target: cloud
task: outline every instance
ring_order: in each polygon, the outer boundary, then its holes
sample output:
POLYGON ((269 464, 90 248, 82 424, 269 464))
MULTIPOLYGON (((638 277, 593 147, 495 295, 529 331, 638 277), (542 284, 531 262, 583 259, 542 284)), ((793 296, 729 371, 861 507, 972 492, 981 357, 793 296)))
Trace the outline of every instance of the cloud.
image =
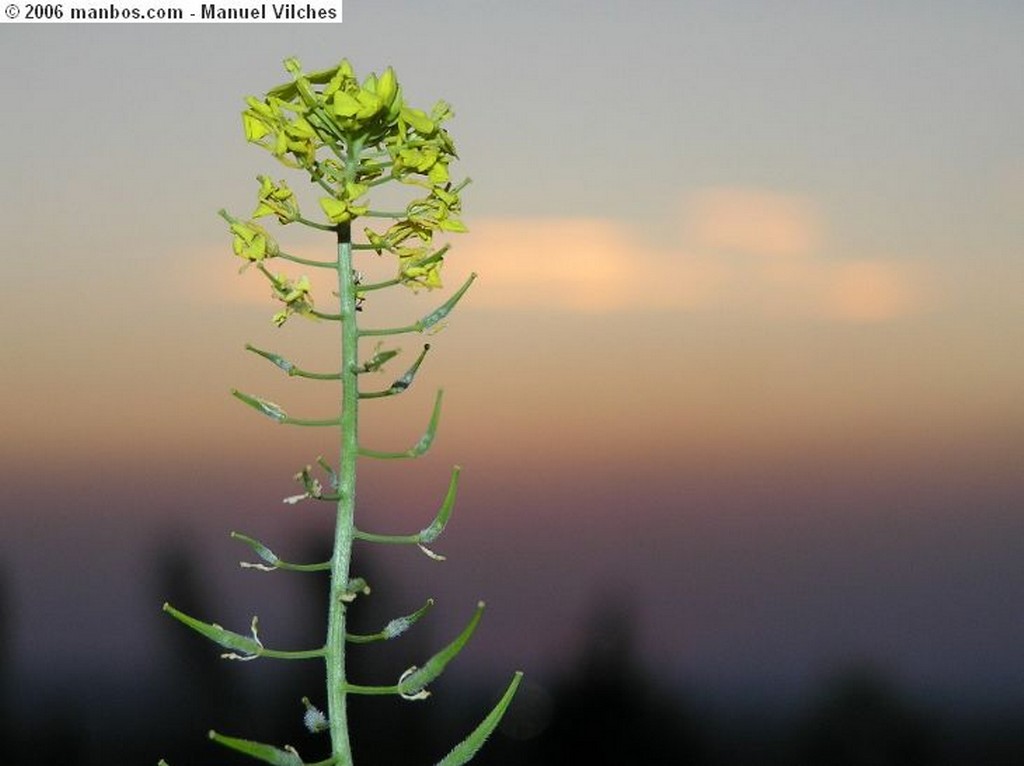
POLYGON ((838 264, 832 269, 823 302, 824 313, 838 319, 859 322, 884 321, 913 313, 922 307, 923 300, 921 280, 914 270, 896 263, 879 260, 859 260, 838 264))
POLYGON ((772 256, 808 256, 819 247, 821 223, 810 201, 796 196, 742 188, 711 188, 692 194, 684 204, 684 219, 688 236, 693 245, 701 251, 730 252, 772 256))
POLYGON ((473 220, 471 234, 457 241, 457 260, 482 274, 471 305, 484 308, 593 312, 652 310, 727 311, 779 317, 792 316, 850 322, 883 322, 919 311, 925 304, 925 277, 920 268, 890 257, 843 258, 828 254, 827 224, 808 198, 752 189, 712 188, 689 195, 682 201, 681 230, 668 233, 677 239, 656 246, 643 243, 624 223, 593 218, 494 218, 473 220))
POLYGON ((473 222, 471 235, 456 241, 458 259, 468 263, 482 275, 474 297, 475 302, 483 301, 490 307, 506 308, 548 306, 587 312, 620 309, 631 303, 622 287, 630 282, 633 269, 629 256, 631 245, 623 229, 611 221, 596 219, 485 219, 473 222))

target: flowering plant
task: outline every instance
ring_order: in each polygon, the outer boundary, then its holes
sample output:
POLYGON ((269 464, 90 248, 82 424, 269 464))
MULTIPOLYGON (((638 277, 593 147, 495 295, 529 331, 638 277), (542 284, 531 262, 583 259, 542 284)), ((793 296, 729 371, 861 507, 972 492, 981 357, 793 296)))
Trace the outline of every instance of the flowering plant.
MULTIPOLYGON (((262 571, 327 572, 331 578, 325 644, 298 652, 269 648, 260 641, 258 619, 254 616, 248 634, 230 631, 215 623, 206 623, 165 603, 164 611, 224 649, 223 658, 246 661, 260 658, 323 661, 326 667, 325 711, 304 697, 306 728, 328 735, 328 755, 308 762, 291 746, 280 747, 210 731, 211 740, 275 766, 348 766, 352 761, 346 704, 349 694, 394 695, 408 701, 428 697, 428 687, 467 643, 484 613, 482 601, 462 632, 420 666, 413 665, 390 685, 365 685, 348 679, 345 658, 346 644, 388 640, 403 634, 431 608, 432 599, 413 613, 393 619, 374 635, 350 634, 346 617, 356 598, 369 592, 366 582, 350 572, 353 542, 416 545, 432 559, 444 559, 427 547, 443 532, 453 509, 461 470, 453 468, 448 490, 434 519, 419 531, 408 535, 379 535, 356 525, 356 459, 360 456, 382 459, 414 458, 425 453, 432 444, 440 418, 442 395, 439 390, 425 434, 410 448, 393 452, 367 449, 359 441, 359 409, 361 400, 399 395, 410 387, 429 349, 428 343, 403 374, 382 390, 360 390, 360 376, 382 369, 399 351, 377 345, 370 357, 360 357, 359 340, 427 332, 448 316, 476 278, 474 273, 438 307, 415 322, 400 327, 363 328, 357 319, 365 301, 377 291, 399 286, 431 290, 442 287, 441 272, 450 245, 437 242, 443 235, 467 231, 461 219, 461 193, 469 181, 452 182, 449 169, 457 151, 444 125, 453 115, 450 105, 440 100, 429 113, 407 105, 393 69, 358 80, 348 60, 328 70, 304 74, 297 59, 284 62, 293 80, 270 90, 263 99, 248 97, 242 117, 246 139, 266 149, 285 166, 306 172, 319 191, 320 216, 307 218, 288 183, 259 175, 258 204, 249 219, 220 211, 233 237, 233 253, 266 278, 280 307, 271 320, 279 328, 295 316, 338 323, 341 337, 341 360, 337 372, 311 372, 274 353, 247 344, 246 348, 292 376, 340 383, 340 406, 336 415, 314 420, 291 417, 279 404, 234 389, 233 396, 279 424, 337 428, 340 456, 335 464, 316 458, 323 479, 308 465, 295 475, 303 491, 285 502, 315 501, 336 510, 333 550, 329 561, 303 564, 284 561, 262 542, 239 532, 231 536, 248 546, 260 562, 242 565, 262 571), (258 220, 273 217, 282 225, 297 224, 334 235, 337 255, 331 260, 310 260, 287 252, 258 220), (336 281, 337 311, 317 309, 310 279, 270 270, 271 260, 289 262, 330 273, 336 281), (401 211, 373 209, 368 196, 375 187, 394 182, 410 188, 415 196, 401 211), (395 258, 394 276, 368 283, 353 264, 359 250, 395 258), (353 230, 361 220, 363 241, 354 241, 353 230)), ((438 762, 441 766, 456 766, 470 761, 499 723, 523 676, 518 671, 497 704, 469 735, 438 762)))

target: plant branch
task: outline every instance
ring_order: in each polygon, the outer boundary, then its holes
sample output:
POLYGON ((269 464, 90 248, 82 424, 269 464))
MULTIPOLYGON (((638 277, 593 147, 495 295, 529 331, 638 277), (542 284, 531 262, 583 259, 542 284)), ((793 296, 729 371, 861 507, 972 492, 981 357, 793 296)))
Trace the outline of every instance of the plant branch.
POLYGON ((395 328, 359 330, 359 336, 386 336, 402 334, 413 332, 421 333, 429 329, 445 318, 449 314, 477 277, 476 273, 472 273, 463 285, 442 305, 413 324, 395 328))
POLYGON ((380 459, 397 459, 418 457, 428 451, 433 442, 440 417, 443 390, 439 390, 437 394, 429 423, 426 430, 416 444, 406 450, 398 452, 384 452, 358 447, 358 455, 380 459))
MULTIPOLYGON (((307 259, 284 252, 280 251, 277 256, 285 260, 304 265, 321 268, 332 269, 336 268, 336 263, 307 259)), ((299 222, 312 227, 323 230, 333 231, 335 227, 318 224, 304 219, 298 219, 299 222)))

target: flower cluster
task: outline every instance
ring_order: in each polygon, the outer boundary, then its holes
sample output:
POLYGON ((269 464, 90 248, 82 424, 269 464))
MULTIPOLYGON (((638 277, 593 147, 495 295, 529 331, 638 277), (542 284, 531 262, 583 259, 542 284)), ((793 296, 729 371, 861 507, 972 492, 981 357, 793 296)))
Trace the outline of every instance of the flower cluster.
MULTIPOLYGON (((396 281, 415 289, 440 287, 445 248, 436 246, 435 238, 438 234, 463 232, 460 193, 468 181, 453 186, 448 166, 457 157, 455 147, 443 124, 454 115, 450 105, 441 100, 428 112, 408 106, 394 72, 389 66, 381 75, 371 74, 360 82, 347 59, 331 69, 304 74, 295 58, 284 63, 294 80, 270 90, 264 98, 247 97, 242 119, 246 140, 261 146, 288 167, 305 170, 325 194, 318 201, 324 218, 319 221, 304 218, 294 193, 285 182, 259 176, 258 203, 251 218, 275 216, 281 225, 296 222, 322 229, 349 227, 356 218, 382 219, 386 226, 363 226, 366 243, 360 246, 397 257, 396 281), (372 188, 393 180, 425 191, 397 212, 372 210, 366 198, 372 188)), ((268 232, 251 221, 240 222, 225 215, 235 239, 235 253, 251 263, 282 254, 268 232)))

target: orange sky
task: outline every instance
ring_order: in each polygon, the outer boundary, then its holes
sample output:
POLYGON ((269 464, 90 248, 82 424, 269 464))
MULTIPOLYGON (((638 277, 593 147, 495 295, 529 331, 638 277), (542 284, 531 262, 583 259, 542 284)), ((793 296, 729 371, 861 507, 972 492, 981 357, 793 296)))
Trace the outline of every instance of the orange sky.
MULTIPOLYGON (((645 452, 719 446, 760 454, 882 441, 905 451, 1012 430, 1022 422, 1017 384, 1024 364, 1009 350, 1011 329, 987 325, 984 312, 998 309, 999 293, 988 306, 955 264, 869 252, 836 257, 847 249, 808 198, 753 189, 712 188, 680 200, 678 222, 657 237, 603 218, 479 218, 453 248, 446 281, 457 285, 470 270, 482 275, 441 334, 417 384, 418 406, 370 403, 366 427, 409 432, 425 419, 432 385, 449 388, 445 427, 476 448, 500 453, 557 449, 534 438, 559 422, 560 458, 573 449, 602 452, 614 442, 645 452), (473 428, 483 417, 493 429, 473 428)), ((306 367, 331 367, 336 327, 296 322, 279 331, 270 326, 266 284, 256 272, 241 275, 225 241, 170 250, 114 272, 101 264, 66 275, 35 274, 37 286, 13 297, 18 322, 36 316, 10 352, 26 375, 6 375, 7 399, 19 403, 7 418, 9 458, 18 462, 78 443, 64 458, 76 462, 141 439, 159 454, 190 452, 212 460, 235 440, 234 429, 263 429, 223 395, 232 386, 254 391, 313 416, 333 406, 331 385, 284 379, 275 368, 242 351, 245 341, 292 356, 306 367)), ((363 317, 368 326, 408 321, 429 311, 443 296, 402 292, 383 296, 363 317)), ((331 243, 301 236, 296 252, 329 257, 331 243)), ((403 338, 407 361, 424 339, 403 338)), ((387 271, 374 255, 365 257, 366 268, 387 271)))

